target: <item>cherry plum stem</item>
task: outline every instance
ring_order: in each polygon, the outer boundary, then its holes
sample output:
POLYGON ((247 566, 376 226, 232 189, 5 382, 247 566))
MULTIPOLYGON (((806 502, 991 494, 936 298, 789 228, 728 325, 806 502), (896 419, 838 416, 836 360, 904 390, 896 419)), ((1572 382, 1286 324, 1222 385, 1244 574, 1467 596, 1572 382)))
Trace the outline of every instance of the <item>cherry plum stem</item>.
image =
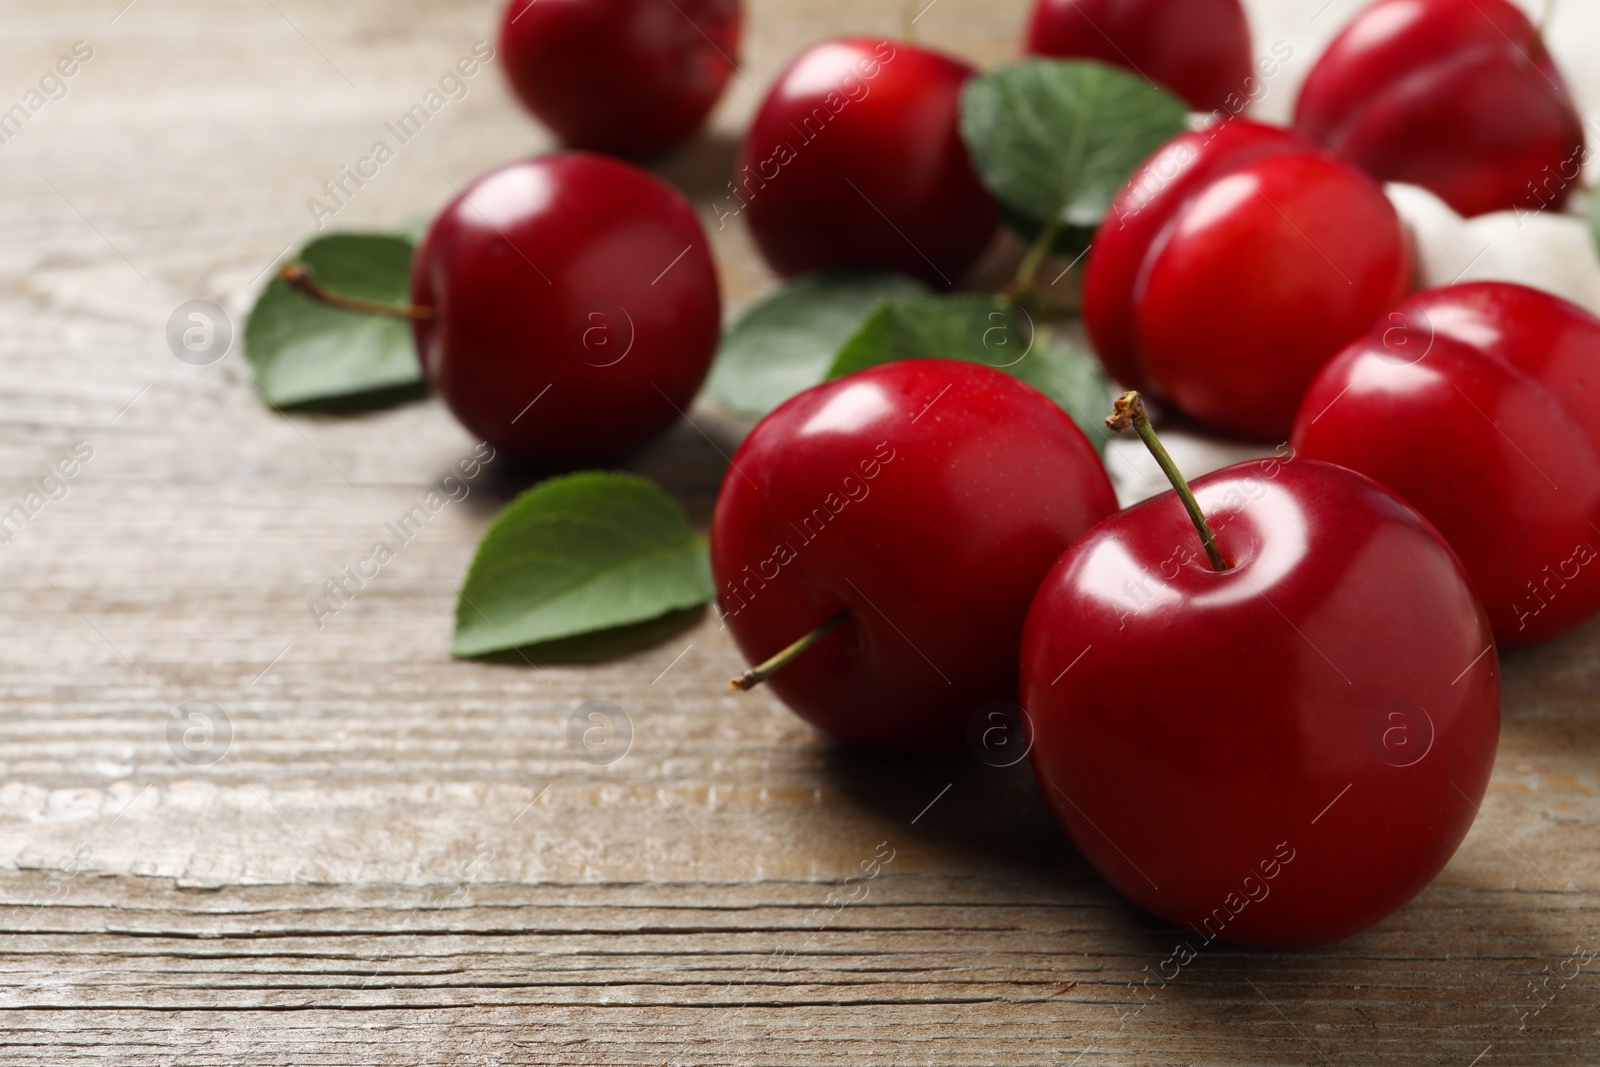
POLYGON ((1124 393, 1115 403, 1112 415, 1105 420, 1107 426, 1116 433, 1131 427, 1139 435, 1176 491, 1197 531, 1203 544, 1212 569, 1217 572, 1227 571, 1229 567, 1217 543, 1214 535, 1189 485, 1152 427, 1141 397, 1135 390, 1124 393))
POLYGON ((806 651, 848 618, 848 611, 842 611, 760 664, 748 670, 738 677, 730 681, 730 688, 734 690, 751 690, 806 651))
POLYGON ((311 268, 303 261, 287 264, 280 272, 278 277, 292 288, 325 305, 353 312, 398 318, 410 321, 432 321, 435 317, 434 309, 412 305, 394 305, 338 293, 324 288, 315 278, 311 268))
POLYGON ((1060 231, 1060 219, 1058 215, 1048 220, 1027 251, 1017 270, 1014 283, 1019 290, 1027 291, 1032 287, 1037 270, 1052 250, 1054 242, 1060 231))
POLYGON ((1529 61, 1536 64, 1548 56, 1548 37, 1559 0, 1546 0, 1539 22, 1535 28, 1535 37, 1533 53, 1528 57, 1529 61))

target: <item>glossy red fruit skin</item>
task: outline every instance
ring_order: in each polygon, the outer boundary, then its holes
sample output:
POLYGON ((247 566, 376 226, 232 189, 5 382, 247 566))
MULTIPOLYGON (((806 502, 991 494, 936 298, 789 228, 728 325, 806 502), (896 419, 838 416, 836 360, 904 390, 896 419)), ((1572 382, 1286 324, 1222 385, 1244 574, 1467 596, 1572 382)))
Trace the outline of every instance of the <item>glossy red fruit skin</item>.
POLYGON ((513 90, 527 108, 569 146, 636 157, 664 152, 696 132, 723 92, 738 50, 743 18, 739 0, 509 0, 502 17, 499 40, 501 56, 513 90))
POLYGON ((1339 467, 1296 459, 1239 463, 1193 484, 1232 570, 1212 573, 1184 509, 1171 491, 1116 514, 1073 544, 1044 581, 1028 618, 1022 649, 1022 700, 1035 738, 1030 755, 1041 789, 1076 847, 1113 886, 1135 903, 1178 926, 1192 950, 1215 938, 1260 945, 1303 946, 1347 937, 1381 920, 1419 892, 1447 863, 1473 821, 1494 761, 1499 725, 1499 671, 1487 624, 1456 558, 1426 521, 1378 484, 1339 467))
POLYGON ((1554 296, 1518 285, 1484 281, 1427 291, 1413 297, 1326 367, 1306 397, 1292 440, 1298 454, 1356 469, 1394 490, 1430 519, 1462 558, 1503 646, 1540 642, 1571 629, 1600 611, 1600 320, 1554 296))
POLYGON ((970 716, 989 700, 1015 698, 1015 663, 1024 619, 1038 582, 1071 540, 1117 508, 1112 487, 1096 452, 1072 421, 1043 395, 990 367, 953 360, 914 360, 886 364, 814 387, 788 400, 758 424, 735 455, 716 504, 710 552, 723 620, 748 661, 761 662, 845 609, 850 618, 764 683, 802 718, 839 739, 879 750, 918 754, 960 748, 970 716))
POLYGON ((1247 83, 1252 77, 1252 47, 1248 20, 1239 0, 1037 0, 1025 34, 1023 50, 1029 55, 1094 59, 1133 71, 1176 93, 1198 111, 1236 110, 1234 103, 1247 98, 1247 83))
POLYGON ((1572 192, 1585 159, 1583 123, 1564 80, 1528 18, 1510 0, 1380 0, 1360 12, 1327 49, 1308 76, 1295 106, 1295 126, 1385 180, 1411 183, 1430 189, 1463 216, 1517 208, 1560 208, 1572 192))
POLYGON ((1083 320, 1101 360, 1118 381, 1169 401, 1203 422, 1242 438, 1285 441, 1300 400, 1318 369, 1409 291, 1412 272, 1411 250, 1399 217, 1379 186, 1359 170, 1291 132, 1239 119, 1181 134, 1146 162, 1119 194, 1097 233, 1085 275, 1083 320))
POLYGON ((763 101, 742 146, 727 203, 718 209, 719 221, 743 214, 761 253, 773 270, 786 277, 822 269, 864 267, 898 270, 947 289, 955 284, 993 240, 999 225, 998 211, 974 170, 958 128, 960 93, 974 69, 954 59, 908 43, 849 37, 816 44, 789 63, 763 101))
POLYGON ((554 469, 601 463, 626 455, 661 433, 687 408, 708 372, 719 336, 721 311, 717 277, 707 240, 693 209, 674 189, 637 167, 605 156, 568 152, 508 164, 475 180, 436 217, 416 255, 410 287, 413 304, 435 309, 435 319, 414 323, 414 337, 427 381, 466 428, 508 455, 536 467, 554 469))

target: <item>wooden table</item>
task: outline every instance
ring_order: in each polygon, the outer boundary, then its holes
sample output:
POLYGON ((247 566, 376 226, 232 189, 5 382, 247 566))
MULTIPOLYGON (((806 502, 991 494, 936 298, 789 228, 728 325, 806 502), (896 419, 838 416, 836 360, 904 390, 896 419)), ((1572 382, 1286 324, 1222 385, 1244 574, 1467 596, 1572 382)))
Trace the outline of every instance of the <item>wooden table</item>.
MULTIPOLYGON (((94 54, 0 149, 0 513, 21 502, 80 441, 93 455, 0 548, 0 974, 0 1064, 990 1064, 1589 1064, 1600 1062, 1600 965, 1531 992, 1575 954, 1600 950, 1599 626, 1507 659, 1503 746, 1482 816, 1448 870, 1411 905, 1362 936, 1313 952, 1210 948, 1165 986, 1141 985, 1169 954, 1175 933, 1121 901, 1071 852, 1021 766, 995 770, 970 757, 897 764, 830 747, 764 694, 730 697, 723 684, 740 660, 710 615, 664 634, 660 643, 611 663, 452 662, 447 654, 455 590, 485 523, 523 484, 493 467, 320 630, 306 603, 441 478, 472 443, 436 402, 355 418, 273 415, 255 400, 239 346, 212 367, 180 363, 165 344, 166 320, 184 300, 213 299, 241 319, 266 270, 313 228, 305 202, 491 29, 494 6, 480 0, 133 0, 6 0, 0 108, 8 107, 80 38, 94 54), (624 709, 632 748, 611 764, 581 761, 567 740, 574 709, 597 698, 624 709), (864 898, 835 909, 846 873, 891 854, 864 898), (214 732, 181 743, 192 701, 212 701, 214 732)), ((715 231, 710 205, 725 183, 740 123, 782 60, 805 42, 844 29, 893 34, 921 5, 763 0, 752 6, 749 44, 713 134, 661 166, 706 208, 733 308, 772 286, 739 227, 715 231)), ((338 214, 340 228, 388 227, 429 213, 481 169, 547 143, 509 101, 493 63, 338 214)), ((703 525, 737 427, 704 406, 634 465, 672 489, 703 525)), ((993 64, 1013 51, 1022 0, 938 0, 916 22, 923 39, 993 64)), ((1288 34, 1308 16, 1281 3, 1257 14, 1288 34)), ((1304 39, 1329 33, 1355 5, 1341 1, 1304 39)))

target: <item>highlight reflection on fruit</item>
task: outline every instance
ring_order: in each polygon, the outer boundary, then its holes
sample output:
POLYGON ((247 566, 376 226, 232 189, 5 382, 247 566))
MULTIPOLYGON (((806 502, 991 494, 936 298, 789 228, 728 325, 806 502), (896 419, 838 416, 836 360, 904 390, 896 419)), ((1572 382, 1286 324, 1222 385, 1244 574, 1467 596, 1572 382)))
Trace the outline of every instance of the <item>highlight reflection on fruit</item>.
POLYGON ((1600 467, 1600 320, 1560 298, 1518 285, 1485 281, 1426 291, 1405 302, 1325 368, 1306 396, 1292 439, 1299 455, 1340 464, 1370 476, 1403 497, 1435 524, 1461 557, 1503 645, 1541 642, 1573 628, 1600 612, 1600 467))
POLYGON ((1017 650, 1026 609, 1042 576, 1073 539, 1116 509, 1115 495, 1093 446, 1060 407, 1027 385, 986 366, 954 360, 906 360, 865 370, 802 392, 760 422, 734 456, 720 493, 712 527, 712 562, 723 618, 739 648, 752 663, 768 659, 809 633, 828 627, 811 646, 762 680, 798 715, 836 737, 869 747, 902 752, 953 750, 964 745, 968 718, 984 702, 1015 696, 1017 650))
MULTIPOLYGON (((1112 885, 1135 903, 1202 937, 1269 945, 1309 945, 1348 936, 1382 919, 1416 894, 1444 867, 1471 825, 1493 763, 1498 737, 1500 685, 1489 626, 1457 558, 1422 517, 1377 483, 1344 468, 1298 458, 1241 463, 1195 481, 1164 494, 1112 515, 1072 545, 1047 576, 1029 613, 1022 649, 1021 695, 1034 735, 1031 757, 1043 794, 1078 849, 1112 885)), ((1118 403, 1124 425, 1144 418, 1129 397, 1118 403)))

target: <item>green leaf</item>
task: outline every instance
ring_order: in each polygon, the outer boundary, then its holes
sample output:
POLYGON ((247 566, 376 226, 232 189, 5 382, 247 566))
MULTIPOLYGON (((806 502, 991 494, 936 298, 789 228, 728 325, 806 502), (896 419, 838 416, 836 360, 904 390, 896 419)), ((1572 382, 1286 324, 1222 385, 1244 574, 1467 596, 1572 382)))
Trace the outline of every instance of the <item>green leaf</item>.
POLYGON ((1028 60, 973 78, 963 91, 960 128, 981 178, 999 202, 1008 223, 1031 239, 1053 220, 1059 226, 1082 229, 1097 226, 1126 180, 1154 151, 1186 129, 1187 104, 1132 73, 1093 61, 1028 60))
MULTIPOLYGON (((252 310, 245 332, 246 351, 261 397, 276 408, 328 404, 349 408, 380 406, 422 394, 422 371, 415 352, 411 324, 401 319, 341 310, 316 302, 274 276, 252 310)), ((332 291, 382 303, 401 304, 407 302, 414 245, 407 237, 375 234, 340 234, 317 238, 300 251, 297 258, 311 267, 318 282, 332 291)))
POLYGON ((747 312, 726 334, 710 376, 709 391, 726 408, 746 415, 762 417, 791 396, 822 381, 840 344, 859 326, 864 316, 881 300, 927 292, 923 284, 901 274, 865 271, 837 271, 804 276, 747 312))
POLYGON ((453 655, 469 657, 631 625, 706 603, 714 594, 707 548, 676 503, 651 482, 627 473, 587 472, 550 479, 522 494, 494 520, 479 546, 458 599, 453 655))
POLYGON ((881 302, 842 347, 828 373, 830 379, 895 360, 921 358, 949 358, 985 363, 1034 387, 1062 407, 1100 450, 1110 437, 1102 421, 1109 404, 1109 383, 1093 356, 1051 340, 1046 329, 1037 328, 1026 314, 983 295, 957 295, 881 302))
POLYGON ((1066 411, 1098 451, 1103 452, 1112 435, 1104 421, 1111 409, 1112 385, 1098 361, 1091 353, 1067 345, 1053 338, 1041 339, 1028 372, 1017 375, 1048 396, 1066 411))
POLYGON ((987 363, 1002 370, 1018 363, 1032 340, 1031 329, 1017 312, 981 294, 959 294, 945 297, 930 296, 880 302, 863 321, 859 329, 843 343, 826 375, 830 379, 887 362, 917 358, 955 358, 987 363))

